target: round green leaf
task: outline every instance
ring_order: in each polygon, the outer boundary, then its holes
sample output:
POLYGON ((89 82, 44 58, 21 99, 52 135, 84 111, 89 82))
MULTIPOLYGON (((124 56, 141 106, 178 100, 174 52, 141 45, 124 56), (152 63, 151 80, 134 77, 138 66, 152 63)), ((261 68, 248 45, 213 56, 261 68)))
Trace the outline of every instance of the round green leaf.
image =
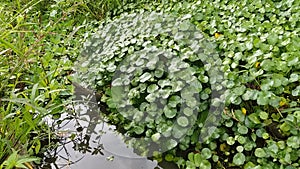
POLYGON ((248 132, 248 128, 246 126, 240 125, 238 128, 238 132, 241 134, 247 134, 248 132))
POLYGON ((260 124, 261 123, 256 113, 253 113, 248 116, 249 120, 256 124, 260 124))
POLYGON ((211 158, 212 154, 211 150, 207 148, 203 148, 201 152, 202 158, 203 156, 206 160, 207 159, 211 158))
POLYGON ((167 144, 167 149, 170 150, 177 146, 178 143, 176 143, 178 142, 173 139, 169 139, 168 141, 167 139, 166 146, 167 144))
POLYGON ((292 136, 288 138, 287 140, 287 144, 290 148, 291 147, 295 149, 298 149, 300 146, 300 140, 298 136, 292 136))
MULTIPOLYGON (((269 102, 269 96, 263 92, 260 92, 257 99, 257 104, 260 105, 267 105, 269 102)), ((266 90, 268 90, 267 88, 266 90)))
POLYGON ((141 126, 135 126, 133 129, 133 131, 137 134, 142 134, 144 132, 144 128, 141 126))
POLYGON ((290 82, 294 82, 298 81, 300 77, 299 76, 298 74, 294 73, 293 72, 290 76, 289 80, 290 82))
POLYGON ((211 169, 211 163, 207 160, 201 160, 201 164, 200 162, 199 168, 204 169, 211 169))
POLYGON ((243 152, 244 149, 243 146, 237 146, 236 150, 240 153, 243 152))
POLYGON ((227 138, 227 144, 229 145, 233 145, 235 143, 235 139, 231 136, 227 138))
POLYGON ((242 153, 238 153, 234 155, 233 159, 233 163, 236 165, 240 166, 244 164, 245 160, 245 155, 242 153))
POLYGON ((269 138, 269 134, 267 133, 263 133, 262 136, 263 139, 268 139, 269 138))
POLYGON ((156 133, 152 135, 151 138, 154 142, 156 142, 160 139, 161 135, 160 133, 156 133))
POLYGON ((180 97, 176 95, 177 96, 171 96, 168 101, 168 104, 171 106, 169 107, 174 107, 175 108, 180 102, 181 104, 181 97, 180 97))
POLYGON ((182 116, 177 119, 177 123, 181 126, 184 127, 188 126, 189 122, 188 118, 184 116, 182 116))
POLYGON ((148 94, 145 98, 149 103, 150 101, 150 103, 155 101, 156 99, 156 95, 153 93, 148 94))
POLYGON ((183 112, 186 116, 190 116, 193 115, 194 111, 194 110, 188 107, 187 107, 185 108, 184 108, 183 112))
POLYGON ((164 111, 164 115, 168 118, 172 118, 176 116, 177 112, 175 109, 168 107, 170 106, 165 106, 164 111))
POLYGON ((275 144, 277 143, 272 143, 272 144, 268 146, 268 150, 276 154, 277 152, 278 154, 279 149, 277 145, 275 144))
POLYGON ((246 140, 246 137, 242 136, 238 136, 237 141, 241 144, 245 144, 246 140))
POLYGON ((274 33, 270 33, 267 39, 267 40, 270 45, 274 45, 278 42, 279 36, 278 35, 274 33))
POLYGON ((254 153, 256 157, 262 158, 267 156, 266 151, 265 153, 264 149, 260 148, 256 148, 254 153))
POLYGON ((259 113, 260 118, 263 120, 269 119, 268 118, 268 113, 267 113, 263 111, 259 113))
POLYGON ((155 84, 152 84, 147 87, 147 91, 148 93, 152 93, 158 90, 159 87, 155 84))
POLYGON ((300 96, 300 86, 298 86, 293 90, 292 91, 292 95, 296 97, 296 96, 300 96))

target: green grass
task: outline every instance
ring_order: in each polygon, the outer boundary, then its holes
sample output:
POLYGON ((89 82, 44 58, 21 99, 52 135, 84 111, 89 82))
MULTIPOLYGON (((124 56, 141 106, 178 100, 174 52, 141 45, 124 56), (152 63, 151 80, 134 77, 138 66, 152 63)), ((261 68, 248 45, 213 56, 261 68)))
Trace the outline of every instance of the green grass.
POLYGON ((73 91, 69 76, 72 71, 73 64, 80 52, 81 45, 85 38, 85 33, 96 28, 97 20, 103 19, 108 11, 116 8, 125 2, 117 0, 98 0, 94 1, 88 0, 66 0, 58 2, 51 0, 17 0, 11 1, 5 0, 0 2, 0 113, 0 168, 4 168, 23 167, 32 161, 39 162, 38 158, 33 158, 42 153, 51 143, 51 139, 53 138, 52 129, 42 121, 43 117, 50 115, 55 118, 59 118, 61 113, 64 112, 65 105, 69 102, 73 91), (41 140, 47 140, 48 144, 43 143, 41 140))

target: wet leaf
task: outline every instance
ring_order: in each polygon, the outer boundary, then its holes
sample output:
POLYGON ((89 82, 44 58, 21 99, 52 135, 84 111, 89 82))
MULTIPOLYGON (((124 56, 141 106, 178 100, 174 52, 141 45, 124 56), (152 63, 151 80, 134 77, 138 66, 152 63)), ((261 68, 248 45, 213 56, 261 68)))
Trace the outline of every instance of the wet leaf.
POLYGON ((151 136, 152 141, 156 142, 160 139, 161 135, 160 133, 156 133, 151 136))
POLYGON ((292 91, 292 95, 295 96, 300 96, 300 86, 298 86, 293 90, 292 91))
POLYGON ((259 113, 259 115, 262 120, 266 120, 268 117, 268 113, 262 111, 262 112, 259 113))
POLYGON ((242 153, 238 153, 234 155, 233 159, 233 163, 236 165, 240 166, 244 164, 246 159, 245 155, 242 153))
POLYGON ((147 72, 143 74, 140 78, 140 82, 144 83, 145 82, 149 80, 151 77, 152 79, 152 75, 149 73, 147 72))
POLYGON ((152 84, 147 87, 147 91, 148 93, 152 93, 158 90, 159 88, 156 84, 152 84))
POLYGON ((266 151, 265 153, 264 149, 260 148, 256 148, 254 153, 256 157, 262 158, 267 156, 266 151))
POLYGON ((300 142, 299 137, 295 136, 290 136, 292 137, 289 137, 287 141, 287 145, 295 149, 298 149, 300 146, 300 142))
POLYGON ((164 111, 164 115, 168 118, 172 118, 176 116, 177 112, 176 110, 167 106, 165 106, 164 111))
POLYGON ((240 125, 238 127, 238 132, 241 134, 247 134, 248 132, 248 128, 246 126, 240 125))
POLYGON ((251 121, 256 124, 260 124, 261 123, 259 119, 257 114, 255 113, 253 113, 248 116, 248 117, 250 120, 251 121))
POLYGON ((207 148, 203 148, 201 152, 202 157, 206 159, 207 159, 211 158, 212 154, 211 150, 207 148))
POLYGON ((177 118, 177 122, 180 126, 185 127, 187 127, 189 123, 189 122, 188 118, 184 116, 179 116, 181 117, 177 118))

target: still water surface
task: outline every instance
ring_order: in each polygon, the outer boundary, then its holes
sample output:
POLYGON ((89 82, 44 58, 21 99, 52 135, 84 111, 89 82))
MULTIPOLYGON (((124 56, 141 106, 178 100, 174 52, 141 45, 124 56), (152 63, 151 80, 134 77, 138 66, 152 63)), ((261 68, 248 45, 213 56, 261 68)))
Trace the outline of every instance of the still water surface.
POLYGON ((121 134, 116 131, 116 127, 105 122, 102 117, 94 96, 87 92, 82 91, 82 89, 75 88, 76 90, 76 97, 73 104, 69 108, 70 112, 62 114, 62 116, 57 120, 47 119, 48 124, 54 128, 55 128, 57 136, 62 139, 59 147, 54 150, 49 151, 50 156, 55 156, 55 161, 52 161, 50 165, 52 169, 62 168, 65 169, 164 169, 174 169, 178 168, 174 165, 167 164, 165 167, 160 167, 163 165, 158 165, 157 161, 153 161, 141 156, 137 155, 132 148, 128 147, 124 142, 121 134))
MULTIPOLYGON (((84 149, 84 145, 81 148, 79 144, 76 145, 74 150, 74 141, 64 145, 64 149, 59 152, 57 161, 54 163, 61 168, 65 168, 80 169, 84 168, 87 169, 97 169, 101 168, 106 169, 153 169, 157 166, 157 162, 149 160, 134 153, 132 148, 130 148, 124 143, 120 134, 114 131, 115 127, 110 125, 106 123, 101 123, 96 126, 95 131, 91 136, 90 140, 88 144, 89 148, 85 147, 87 149, 94 150, 92 149, 101 146, 100 151, 104 154, 100 154, 93 155, 87 151, 87 153, 79 152, 78 149, 84 149), (101 138, 96 138, 97 136, 101 135, 101 138)), ((75 131, 78 126, 78 119, 69 121, 61 130, 63 132, 69 132, 64 136, 69 137, 67 136, 73 132, 70 131, 75 131)), ((82 123, 80 124, 84 129, 84 121, 79 121, 82 123)), ((52 163, 52 169, 57 167, 52 163)), ((79 136, 84 130, 81 132, 76 132, 79 136)))

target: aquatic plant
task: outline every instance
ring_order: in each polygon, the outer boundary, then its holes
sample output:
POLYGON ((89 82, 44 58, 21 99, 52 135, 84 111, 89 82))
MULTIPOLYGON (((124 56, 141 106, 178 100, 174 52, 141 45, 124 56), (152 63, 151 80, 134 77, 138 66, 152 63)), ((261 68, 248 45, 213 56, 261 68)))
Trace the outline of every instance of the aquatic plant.
MULTIPOLYGON (((168 121, 163 121, 162 125, 157 125, 147 118, 148 122, 144 126, 141 121, 146 120, 144 114, 140 112, 138 107, 130 113, 118 112, 118 107, 130 104, 141 105, 141 109, 150 107, 155 110, 155 106, 151 105, 151 101, 156 101, 155 94, 150 95, 152 91, 160 89, 159 80, 151 70, 140 69, 132 78, 122 78, 125 84, 130 83, 132 86, 118 92, 121 98, 128 98, 129 103, 115 104, 112 98, 114 94, 110 84, 118 82, 118 78, 114 78, 114 72, 121 70, 125 56, 133 55, 138 51, 147 50, 147 43, 163 48, 171 48, 170 53, 178 51, 179 58, 185 56, 181 51, 180 43, 172 42, 170 38, 166 35, 141 38, 134 35, 126 39, 128 33, 140 30, 130 26, 119 29, 113 22, 122 24, 119 20, 137 15, 140 10, 145 11, 170 14, 175 15, 179 18, 189 16, 189 20, 200 30, 207 41, 215 43, 215 48, 222 61, 222 69, 225 78, 222 83, 226 89, 226 108, 223 112, 221 120, 218 127, 207 141, 201 143, 192 139, 195 137, 186 137, 180 141, 185 143, 180 148, 186 150, 186 146, 194 143, 195 149, 188 158, 177 157, 178 153, 171 150, 165 157, 174 157, 167 160, 176 161, 179 166, 189 166, 190 169, 205 165, 200 163, 206 160, 205 167, 210 168, 234 167, 255 168, 299 168, 299 139, 299 112, 300 108, 299 93, 299 74, 300 70, 299 63, 299 23, 297 19, 299 15, 299 1, 288 0, 280 1, 260 1, 244 0, 239 2, 228 0, 219 0, 214 2, 206 1, 199 1, 183 2, 175 1, 130 3, 115 10, 113 14, 118 17, 103 23, 100 28, 99 39, 112 39, 116 37, 119 41, 110 45, 107 43, 99 44, 106 41, 87 42, 85 49, 89 51, 98 51, 92 57, 84 55, 87 62, 83 67, 87 71, 92 72, 91 76, 82 76, 85 82, 104 92, 103 102, 107 104, 112 112, 109 116, 110 121, 122 125, 127 132, 133 135, 148 138, 158 142, 162 135, 159 131, 167 131, 168 121), (122 34, 124 38, 116 33, 110 36, 105 36, 112 29, 118 29, 122 34), (202 149, 206 152, 211 152, 211 156, 203 156, 202 149), (130 95, 122 97, 122 92, 127 90, 130 95), (146 47, 141 46, 146 42, 146 47), (151 121, 155 127, 151 126, 151 121)), ((208 83, 211 77, 203 72, 204 77, 198 79, 202 87, 199 97, 202 102, 211 97, 211 87, 208 83)), ((140 65, 153 63, 150 58, 145 60, 136 58, 130 61, 125 59, 124 71, 130 71, 131 65, 140 62, 140 65)), ((172 116, 174 112, 162 113, 157 119, 169 119, 165 114, 172 116)), ((201 70, 204 65, 188 65, 201 70)), ((175 105, 180 96, 171 98, 175 105)), ((142 29, 147 28, 147 24, 141 25, 142 29)), ((181 124, 185 125, 186 120, 182 119, 181 124)), ((178 124, 171 121, 169 124, 178 124)), ((190 130, 185 132, 189 135, 190 130)), ((193 130, 195 135, 197 130, 193 130)), ((162 156, 156 154, 158 158, 162 156)))
POLYGON ((189 21, 189 15, 178 18, 168 15, 154 12, 150 13, 141 11, 140 13, 119 16, 119 18, 101 25, 98 32, 92 35, 90 40, 85 43, 82 55, 78 64, 79 78, 85 85, 104 92, 102 99, 112 113, 108 116, 114 122, 124 126, 130 136, 146 136, 140 143, 131 143, 136 145, 143 143, 144 147, 150 142, 154 142, 164 150, 169 150, 173 148, 180 142, 183 149, 187 148, 193 136, 193 142, 198 142, 195 130, 199 129, 198 125, 204 125, 208 110, 213 110, 209 116, 215 116, 209 124, 217 123, 217 116, 221 111, 218 106, 223 107, 220 98, 210 98, 211 93, 220 97, 222 93, 222 76, 220 69, 221 60, 214 51, 214 46, 204 39, 201 33, 189 21))

